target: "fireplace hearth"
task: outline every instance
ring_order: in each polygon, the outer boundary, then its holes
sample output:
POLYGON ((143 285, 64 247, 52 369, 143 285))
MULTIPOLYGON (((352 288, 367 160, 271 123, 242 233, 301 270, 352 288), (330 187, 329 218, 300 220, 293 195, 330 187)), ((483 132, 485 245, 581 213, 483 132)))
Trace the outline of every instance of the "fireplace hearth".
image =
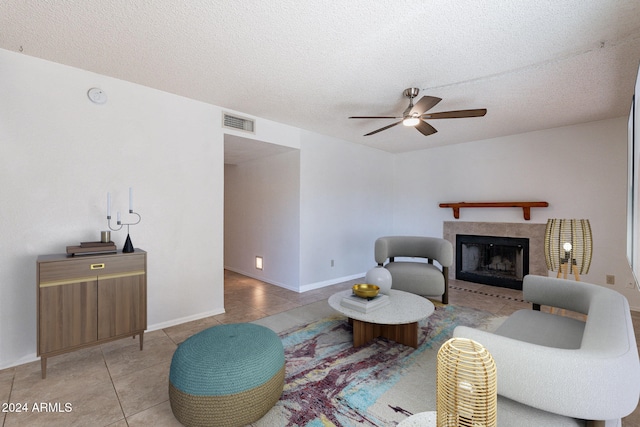
POLYGON ((456 263, 455 278, 461 280, 520 290, 522 289, 522 281, 525 275, 529 273, 529 239, 497 236, 476 235, 456 234, 456 263))

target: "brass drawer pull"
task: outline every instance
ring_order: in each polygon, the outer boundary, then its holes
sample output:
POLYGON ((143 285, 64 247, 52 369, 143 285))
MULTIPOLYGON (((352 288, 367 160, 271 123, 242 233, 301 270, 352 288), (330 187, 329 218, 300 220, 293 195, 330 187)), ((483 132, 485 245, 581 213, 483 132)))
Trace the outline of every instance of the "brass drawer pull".
POLYGON ((103 263, 99 263, 101 264, 91 264, 90 269, 93 270, 99 269, 103 269, 105 268, 105 264, 103 263))

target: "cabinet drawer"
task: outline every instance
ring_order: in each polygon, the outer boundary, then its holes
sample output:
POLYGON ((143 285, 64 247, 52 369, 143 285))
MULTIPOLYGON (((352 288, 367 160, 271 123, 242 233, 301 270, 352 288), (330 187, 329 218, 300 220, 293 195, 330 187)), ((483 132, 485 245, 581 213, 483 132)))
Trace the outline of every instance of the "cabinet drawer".
POLYGON ((76 281, 88 280, 97 276, 117 274, 133 272, 145 272, 145 253, 133 254, 125 256, 97 256, 78 258, 69 258, 57 261, 45 262, 39 262, 39 278, 40 286, 69 283, 76 281))

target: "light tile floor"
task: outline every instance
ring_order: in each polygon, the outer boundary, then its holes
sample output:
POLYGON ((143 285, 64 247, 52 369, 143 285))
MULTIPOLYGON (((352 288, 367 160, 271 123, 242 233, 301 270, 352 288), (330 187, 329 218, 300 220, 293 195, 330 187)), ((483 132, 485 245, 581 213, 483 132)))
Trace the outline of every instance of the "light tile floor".
MULTIPOLYGON (((41 380, 39 361, 0 371, 0 404, 9 403, 14 406, 1 408, 10 412, 0 412, 0 420, 3 426, 111 426, 115 427, 136 426, 180 426, 171 411, 168 399, 168 374, 170 362, 177 345, 193 334, 211 326, 220 324, 251 321, 326 299, 335 292, 348 288, 359 280, 347 282, 301 294, 231 272, 225 271, 225 314, 205 318, 145 334, 144 350, 140 352, 138 340, 126 339, 52 358, 48 360, 47 379, 41 380)), ((450 281, 450 303, 482 309, 500 315, 508 315, 518 309, 531 307, 524 302, 520 291, 456 281, 450 281)), ((640 409, 622 421, 624 427, 640 427, 640 409)), ((640 312, 632 314, 638 341, 640 341, 640 312)))

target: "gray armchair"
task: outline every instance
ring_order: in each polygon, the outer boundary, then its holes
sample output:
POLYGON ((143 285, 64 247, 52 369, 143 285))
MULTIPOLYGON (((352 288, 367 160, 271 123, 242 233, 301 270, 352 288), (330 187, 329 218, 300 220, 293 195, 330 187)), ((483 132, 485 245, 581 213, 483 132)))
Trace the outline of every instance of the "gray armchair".
POLYGON ((415 236, 388 236, 378 238, 375 243, 375 260, 379 266, 384 266, 392 275, 392 288, 426 296, 441 296, 443 304, 448 304, 448 269, 453 262, 453 249, 450 242, 442 238, 415 236), (396 257, 401 258, 419 258, 423 260, 395 260, 396 257), (434 260, 442 267, 435 266, 434 260), (388 260, 387 265, 383 264, 388 260))

